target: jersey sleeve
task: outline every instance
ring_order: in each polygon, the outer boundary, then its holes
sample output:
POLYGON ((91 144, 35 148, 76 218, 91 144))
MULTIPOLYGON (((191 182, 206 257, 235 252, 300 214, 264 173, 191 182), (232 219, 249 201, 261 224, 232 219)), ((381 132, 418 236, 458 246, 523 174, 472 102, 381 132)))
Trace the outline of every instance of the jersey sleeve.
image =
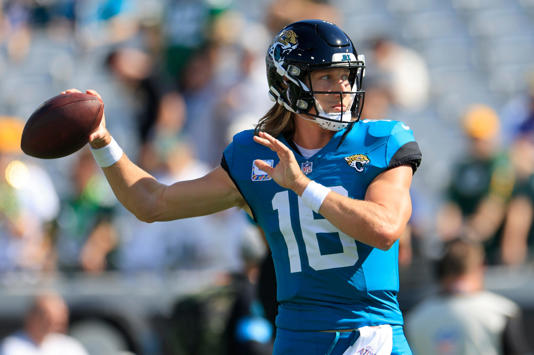
POLYGON ((236 155, 239 155, 239 150, 242 150, 243 142, 246 140, 246 136, 249 136, 248 132, 244 131, 236 134, 230 143, 225 149, 222 156, 221 161, 221 166, 228 174, 239 188, 238 184, 236 182, 236 155))
POLYGON ((417 142, 416 142, 412 131, 409 126, 401 122, 397 122, 393 127, 387 143, 386 154, 386 158, 388 162, 387 168, 389 169, 404 165, 408 165, 412 167, 414 174, 420 164, 422 159, 422 154, 417 142))
POLYGON ((257 219, 254 210, 248 200, 243 188, 242 178, 239 177, 240 174, 239 169, 243 170, 243 166, 239 166, 240 159, 243 160, 243 150, 247 150, 248 142, 252 140, 253 132, 251 131, 244 131, 235 135, 232 141, 225 149, 222 156, 220 165, 227 173, 240 193, 251 209, 253 216, 253 220, 257 223, 257 219))

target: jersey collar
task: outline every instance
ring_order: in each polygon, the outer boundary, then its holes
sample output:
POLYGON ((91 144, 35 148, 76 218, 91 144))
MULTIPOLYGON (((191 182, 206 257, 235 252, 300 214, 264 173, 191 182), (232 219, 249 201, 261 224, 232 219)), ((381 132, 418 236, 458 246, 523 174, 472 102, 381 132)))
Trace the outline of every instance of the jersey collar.
MULTIPOLYGON (((309 158, 304 158, 298 148, 293 141, 292 138, 281 135, 277 138, 287 146, 293 151, 297 160, 306 160, 310 161, 322 156, 324 152, 328 151, 335 150, 338 145, 340 144, 341 140, 345 133, 348 127, 341 130, 337 131, 327 144, 322 148, 315 154, 309 158)), ((359 122, 355 122, 356 125, 359 122)))

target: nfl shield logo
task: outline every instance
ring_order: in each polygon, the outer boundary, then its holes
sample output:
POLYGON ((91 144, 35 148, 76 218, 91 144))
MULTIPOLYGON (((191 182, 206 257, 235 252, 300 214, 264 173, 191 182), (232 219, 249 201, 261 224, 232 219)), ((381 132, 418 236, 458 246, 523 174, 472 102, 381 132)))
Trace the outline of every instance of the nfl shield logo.
POLYGON ((301 164, 301 169, 303 173, 307 175, 308 174, 312 172, 312 162, 307 161, 301 164))

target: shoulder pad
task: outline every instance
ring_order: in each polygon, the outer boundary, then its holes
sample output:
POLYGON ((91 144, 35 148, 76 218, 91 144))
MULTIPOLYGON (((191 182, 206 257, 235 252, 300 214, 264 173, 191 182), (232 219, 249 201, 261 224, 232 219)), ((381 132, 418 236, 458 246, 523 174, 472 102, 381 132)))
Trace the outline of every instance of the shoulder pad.
POLYGON ((395 127, 400 121, 388 120, 364 120, 361 122, 369 124, 368 133, 372 136, 377 138, 386 137, 392 134, 395 127))
POLYGON ((233 142, 241 145, 245 145, 249 144, 254 143, 253 138, 254 134, 254 130, 244 130, 234 135, 233 140, 233 142))

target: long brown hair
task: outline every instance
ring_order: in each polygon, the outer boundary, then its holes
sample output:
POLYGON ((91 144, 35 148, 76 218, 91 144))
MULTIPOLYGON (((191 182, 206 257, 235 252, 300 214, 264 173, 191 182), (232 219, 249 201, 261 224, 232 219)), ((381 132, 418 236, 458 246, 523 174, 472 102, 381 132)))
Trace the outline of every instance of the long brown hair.
POLYGON ((271 109, 261 118, 255 128, 255 134, 258 134, 258 132, 263 131, 268 133, 275 138, 281 134, 289 137, 293 136, 295 130, 295 126, 294 119, 295 114, 291 112, 281 105, 276 102, 271 109))

